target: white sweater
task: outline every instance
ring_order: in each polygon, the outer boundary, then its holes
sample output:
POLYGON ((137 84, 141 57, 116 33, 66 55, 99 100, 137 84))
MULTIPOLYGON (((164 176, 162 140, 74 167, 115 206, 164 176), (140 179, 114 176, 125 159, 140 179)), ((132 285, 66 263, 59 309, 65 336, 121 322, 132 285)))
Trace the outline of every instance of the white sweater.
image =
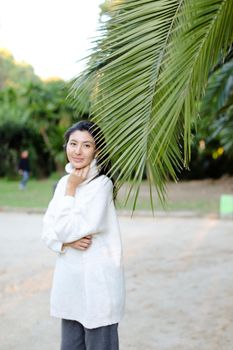
MULTIPOLYGON (((112 196, 112 182, 107 176, 103 175, 93 178, 97 171, 96 164, 92 162, 88 178, 85 182, 78 186, 75 197, 65 195, 65 191, 68 175, 62 177, 58 184, 54 195, 49 205, 43 220, 43 227, 42 238, 46 243, 48 247, 57 252, 57 256, 50 301, 50 308, 51 316, 72 320, 77 320, 87 328, 94 328, 119 322, 123 318, 125 303, 125 291, 122 246, 118 222, 112 196), (62 243, 74 241, 89 234, 93 234, 92 244, 84 251, 68 247, 62 252, 62 243)), ((70 165, 65 169, 70 172, 70 165)))

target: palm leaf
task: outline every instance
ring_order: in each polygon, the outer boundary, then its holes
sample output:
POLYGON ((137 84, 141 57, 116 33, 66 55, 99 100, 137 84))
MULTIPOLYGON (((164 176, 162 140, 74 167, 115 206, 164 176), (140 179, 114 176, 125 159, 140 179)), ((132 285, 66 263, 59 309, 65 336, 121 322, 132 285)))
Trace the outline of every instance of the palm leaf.
POLYGON ((112 16, 102 29, 101 37, 85 71, 77 80, 73 87, 74 91, 79 86, 81 81, 92 87, 92 118, 101 126, 106 137, 108 146, 106 150, 112 158, 117 160, 113 166, 113 173, 117 174, 117 183, 122 183, 131 179, 133 173, 134 195, 134 208, 136 203, 138 192, 142 178, 143 170, 146 169, 147 177, 150 185, 154 183, 160 199, 163 203, 165 192, 165 184, 168 177, 177 178, 176 174, 183 165, 187 167, 190 158, 191 126, 198 114, 198 103, 204 92, 209 72, 217 62, 220 56, 226 55, 228 46, 232 43, 233 3, 229 0, 159 0, 155 1, 143 0, 114 1, 115 6, 112 16))

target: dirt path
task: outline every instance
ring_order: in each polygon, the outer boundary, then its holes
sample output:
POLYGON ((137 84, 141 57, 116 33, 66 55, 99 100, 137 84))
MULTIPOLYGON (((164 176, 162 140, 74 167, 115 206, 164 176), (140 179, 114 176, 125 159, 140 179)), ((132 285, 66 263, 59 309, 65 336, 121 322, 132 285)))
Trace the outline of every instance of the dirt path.
MULTIPOLYGON (((126 314, 119 328, 121 350, 232 350, 233 338, 233 221, 222 221, 205 218, 190 219, 161 218, 157 219, 147 218, 134 218, 120 217, 124 248, 127 296, 126 314)), ((0 335, 0 350, 59 350, 59 337, 60 327, 59 320, 50 318, 48 313, 49 293, 55 257, 40 241, 41 215, 0 213, 0 235, 1 239, 0 252, 1 259, 0 278, 0 294, 1 298, 0 313, 1 320, 0 335)))

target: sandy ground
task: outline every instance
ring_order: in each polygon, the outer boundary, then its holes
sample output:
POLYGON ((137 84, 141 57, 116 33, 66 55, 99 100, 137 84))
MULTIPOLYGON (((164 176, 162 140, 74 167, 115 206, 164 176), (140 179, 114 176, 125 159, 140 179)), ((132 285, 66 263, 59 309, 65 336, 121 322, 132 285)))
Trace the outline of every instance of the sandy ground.
MULTIPOLYGON (((119 327, 120 350, 233 350, 233 220, 226 221, 207 218, 161 218, 157 219, 120 217, 124 249, 127 295, 126 314, 119 327)), ((1 239, 0 250, 0 294, 1 298, 0 311, 1 326, 0 331, 0 350, 59 350, 60 321, 49 317, 49 298, 55 255, 44 246, 40 239, 42 215, 27 214, 0 213, 0 235, 1 239)))

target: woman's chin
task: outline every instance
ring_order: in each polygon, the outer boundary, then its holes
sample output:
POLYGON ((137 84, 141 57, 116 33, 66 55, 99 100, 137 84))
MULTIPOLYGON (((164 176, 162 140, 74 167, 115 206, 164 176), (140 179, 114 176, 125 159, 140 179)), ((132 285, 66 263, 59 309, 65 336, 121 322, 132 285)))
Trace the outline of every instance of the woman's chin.
POLYGON ((83 162, 71 162, 72 167, 76 169, 81 169, 87 166, 88 165, 83 162))
POLYGON ((81 164, 77 164, 75 163, 71 165, 73 166, 73 168, 77 169, 81 169, 85 167, 81 164))

